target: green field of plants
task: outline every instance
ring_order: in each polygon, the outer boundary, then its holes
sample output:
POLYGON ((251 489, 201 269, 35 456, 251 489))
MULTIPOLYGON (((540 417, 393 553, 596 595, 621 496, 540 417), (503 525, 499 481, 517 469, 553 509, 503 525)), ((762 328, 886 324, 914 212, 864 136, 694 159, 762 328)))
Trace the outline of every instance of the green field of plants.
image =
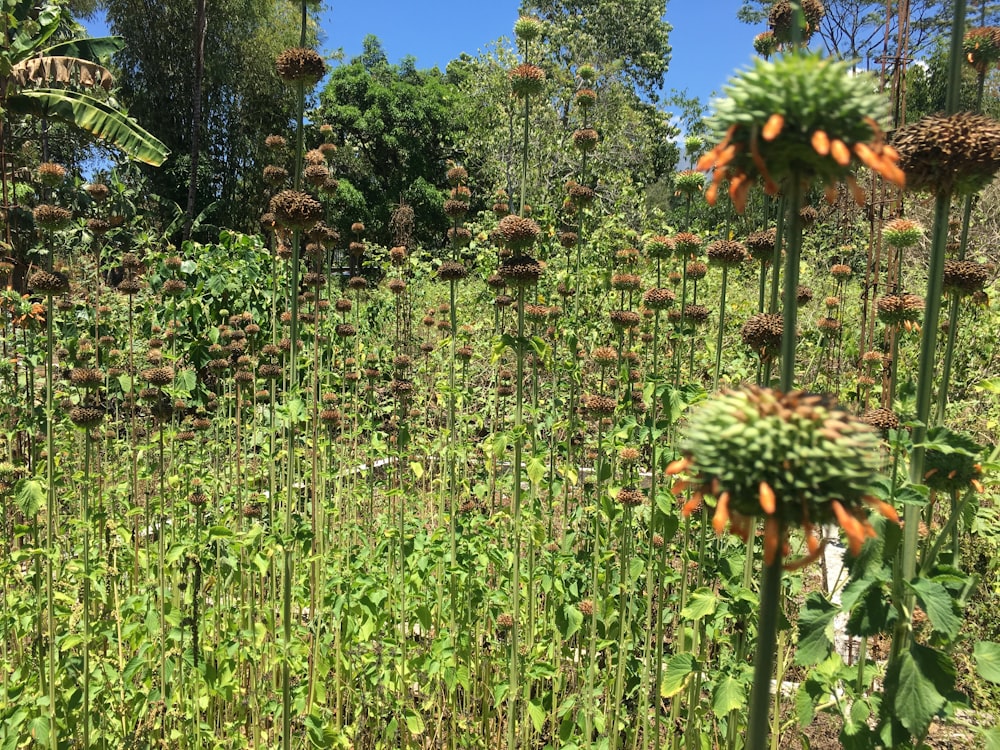
POLYGON ((0 749, 464 748, 638 750, 732 748, 1000 748, 1000 518, 996 476, 1000 430, 1000 312, 990 301, 998 271, 1000 31, 986 3, 894 3, 746 2, 770 30, 751 38, 759 58, 733 78, 710 110, 679 94, 684 131, 666 123, 649 86, 662 81, 668 52, 663 2, 525 3, 509 43, 429 72, 390 62, 373 36, 361 57, 333 65, 317 52, 316 9, 310 3, 226 2, 257 30, 240 38, 269 54, 234 83, 215 58, 239 30, 212 27, 213 6, 159 4, 149 19, 185 18, 194 33, 194 64, 173 105, 148 86, 160 50, 132 35, 139 20, 126 0, 102 4, 116 37, 86 39, 67 5, 3 0, 7 44, 1 52, 0 377, 0 749), (912 72, 860 73, 846 55, 818 51, 849 5, 880 12, 895 46, 935 27, 912 72), (660 54, 638 64, 623 51, 638 40, 660 54), (613 20, 652 12, 649 29, 613 20), (268 103, 256 121, 246 113, 255 97, 268 103))

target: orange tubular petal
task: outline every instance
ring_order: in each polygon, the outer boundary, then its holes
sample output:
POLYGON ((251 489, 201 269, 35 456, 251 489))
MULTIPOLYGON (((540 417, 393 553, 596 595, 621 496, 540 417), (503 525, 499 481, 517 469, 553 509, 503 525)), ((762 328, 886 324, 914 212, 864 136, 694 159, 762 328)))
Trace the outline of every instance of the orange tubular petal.
POLYGON ((762 510, 769 515, 773 515, 776 511, 776 497, 774 492, 768 483, 761 481, 759 487, 759 499, 762 510))
POLYGON ((935 475, 939 470, 938 468, 934 468, 924 473, 924 478, 925 480, 929 479, 935 475))
POLYGON ((811 541, 809 548, 809 554, 797 559, 784 564, 783 568, 788 571, 794 571, 806 566, 817 560, 822 554, 825 547, 825 541, 820 542, 811 536, 807 536, 807 542, 811 541))
POLYGON ((690 481, 685 480, 681 480, 674 483, 671 489, 671 493, 676 497, 684 493, 691 485, 690 481))
POLYGON ((971 479, 970 483, 975 490, 979 493, 984 493, 984 486, 980 481, 976 479, 971 479))
POLYGON ((898 162, 900 158, 899 152, 891 145, 882 145, 881 154, 883 158, 888 160, 894 164, 898 162))
POLYGON ((690 462, 685 456, 670 463, 666 469, 666 475, 676 475, 686 470, 690 466, 690 462))
POLYGON ((703 500, 701 493, 696 492, 692 496, 684 505, 682 508, 682 514, 684 517, 688 517, 695 511, 701 507, 703 500))
POLYGON ((813 133, 811 140, 811 145, 818 155, 823 156, 829 155, 830 151, 830 140, 825 131, 818 130, 813 133))
POLYGON ((755 165, 763 178, 765 182, 765 189, 770 196, 777 192, 777 187, 774 183, 766 164, 759 151, 757 144, 756 139, 751 139, 750 146, 751 157, 755 165))
POLYGON ((721 536, 724 530, 726 525, 729 521, 729 505, 730 497, 728 492, 724 492, 719 495, 718 501, 712 522, 716 534, 721 536))
POLYGON ((779 113, 774 113, 769 117, 762 130, 761 134, 765 141, 772 141, 779 136, 783 128, 785 120, 783 116, 779 113))
POLYGON ((730 518, 730 531, 745 542, 749 540, 751 518, 733 511, 730 518))
POLYGON ((852 175, 848 175, 846 179, 847 184, 852 194, 853 199, 858 206, 863 208, 866 205, 867 197, 864 189, 860 187, 852 175))
POLYGON ((733 199, 734 207, 738 214, 743 214, 745 210, 749 191, 753 184, 753 180, 747 179, 740 185, 733 199))
POLYGON ((707 203, 711 206, 715 206, 717 201, 718 193, 718 183, 713 182, 705 192, 705 196, 707 203))
POLYGON ((851 155, 849 150, 845 143, 838 139, 833 139, 830 144, 830 154, 836 163, 841 166, 845 167, 849 165, 851 160, 851 155))
POLYGON ((824 190, 824 198, 828 204, 833 205, 837 202, 838 194, 837 185, 834 183, 828 183, 824 190))
POLYGON ((839 501, 834 500, 830 503, 838 522, 843 529, 848 539, 851 554, 856 556, 860 552, 864 539, 865 534, 861 527, 860 522, 853 516, 848 513, 839 501))
POLYGON ((868 504, 872 506, 885 518, 898 524, 901 523, 896 509, 892 505, 878 498, 868 496, 864 499, 868 504))
POLYGON ((718 158, 715 163, 715 167, 718 168, 726 166, 733 160, 740 150, 737 144, 731 144, 722 151, 718 156, 718 158))
POLYGON ((717 146, 701 156, 695 166, 696 170, 707 172, 715 166, 721 152, 719 146, 717 146))
POLYGON ((764 539, 764 554, 763 558, 765 566, 770 566, 774 564, 781 541, 780 528, 780 523, 777 518, 772 516, 767 518, 765 522, 764 539))
POLYGON ((859 142, 853 145, 853 150, 863 164, 873 170, 881 174, 882 172, 883 160, 881 156, 873 151, 867 144, 859 142))

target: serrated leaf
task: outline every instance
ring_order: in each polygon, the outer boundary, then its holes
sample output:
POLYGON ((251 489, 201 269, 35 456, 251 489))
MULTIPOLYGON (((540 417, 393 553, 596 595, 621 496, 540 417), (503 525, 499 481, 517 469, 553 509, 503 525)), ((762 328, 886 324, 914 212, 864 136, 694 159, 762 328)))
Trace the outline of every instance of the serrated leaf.
POLYGON ((921 736, 925 733, 933 718, 946 706, 947 700, 939 688, 949 690, 954 681, 954 671, 946 656, 928 647, 914 644, 910 651, 902 653, 897 663, 886 676, 886 694, 893 699, 892 710, 894 715, 911 734, 921 736))
POLYGON ((978 673, 983 679, 995 683, 1000 684, 1000 644, 994 642, 982 641, 975 644, 974 651, 974 656, 978 673))
POLYGON ((420 715, 411 709, 407 709, 405 713, 405 720, 409 733, 413 736, 419 736, 424 732, 425 728, 424 723, 420 715))
POLYGON ((713 692, 713 699, 712 708, 717 717, 721 719, 730 712, 743 707, 745 700, 745 687, 741 682, 730 676, 725 676, 721 681, 717 683, 713 692))
POLYGON ((689 676, 695 671, 696 661, 692 655, 687 653, 677 653, 669 660, 663 674, 663 678, 660 688, 661 698, 670 698, 679 693, 686 683, 689 676))
POLYGON ((827 657, 833 648, 834 621, 839 608, 817 592, 812 592, 806 599, 805 604, 799 616, 798 627, 798 642, 796 648, 795 665, 810 665, 818 663, 827 657))
POLYGON ((32 517, 36 515, 45 499, 45 491, 42 485, 38 480, 30 479, 19 479, 15 484, 15 503, 22 514, 27 517, 32 517))
POLYGON ((691 593, 687 604, 681 612, 681 616, 686 619, 696 621, 715 612, 718 604, 717 594, 707 587, 701 587, 691 593))
POLYGON ((533 700, 527 702, 527 711, 536 732, 541 732, 545 722, 546 714, 542 706, 535 701, 533 700))
POLYGON ((545 470, 545 466, 539 458, 534 457, 529 460, 526 470, 529 480, 532 485, 538 485, 544 476, 545 470))
POLYGON ((977 728, 977 731, 983 741, 983 750, 1000 750, 1000 728, 996 727, 987 729, 977 728))
POLYGON ((957 635, 962 623, 960 617, 956 612, 954 601, 944 586, 937 582, 926 578, 918 578, 908 583, 909 587, 915 592, 935 631, 944 634, 950 639, 954 639, 957 635))
POLYGON ((568 639, 581 629, 584 617, 581 611, 571 604, 566 604, 563 608, 563 618, 557 618, 557 626, 559 626, 561 634, 564 639, 568 639))

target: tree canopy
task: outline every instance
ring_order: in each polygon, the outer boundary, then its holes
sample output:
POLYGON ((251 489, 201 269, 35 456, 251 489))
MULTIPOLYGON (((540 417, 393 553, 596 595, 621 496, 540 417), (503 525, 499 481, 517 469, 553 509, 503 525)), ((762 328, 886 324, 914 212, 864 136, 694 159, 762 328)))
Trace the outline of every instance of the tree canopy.
POLYGON ((320 96, 320 103, 312 118, 333 128, 333 140, 340 148, 331 165, 341 186, 334 201, 343 234, 354 221, 364 222, 369 239, 388 245, 391 238, 389 221, 393 206, 402 201, 414 208, 416 219, 413 239, 426 244, 442 243, 448 224, 441 205, 448 160, 457 156, 458 140, 464 128, 456 103, 461 94, 437 68, 420 70, 411 56, 391 65, 379 40, 370 34, 364 40, 362 53, 345 64, 334 67, 320 96))

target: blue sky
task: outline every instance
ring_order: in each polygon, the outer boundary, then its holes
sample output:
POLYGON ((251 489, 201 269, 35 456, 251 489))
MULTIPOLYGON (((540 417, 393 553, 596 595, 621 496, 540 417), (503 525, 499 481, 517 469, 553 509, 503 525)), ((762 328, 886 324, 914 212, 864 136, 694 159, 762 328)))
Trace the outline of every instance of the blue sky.
MULTIPOLYGON (((501 36, 510 36, 520 5, 519 0, 493 0, 461 4, 448 0, 424 0, 420 2, 393 0, 329 0, 321 20, 324 33, 323 46, 328 52, 342 47, 348 58, 360 54, 362 38, 370 33, 379 37, 390 60, 396 61, 408 54, 415 56, 419 68, 443 66, 463 52, 474 54, 501 36)), ((687 89, 688 94, 707 102, 713 91, 719 93, 732 74, 749 63, 753 56, 752 38, 765 27, 757 29, 740 23, 735 19, 741 0, 668 0, 666 19, 674 26, 670 41, 674 51, 664 90, 687 89)))
MULTIPOLYGON (((520 4, 519 0, 482 0, 461 4, 448 0, 327 0, 321 17, 322 31, 321 52, 332 52, 341 47, 348 58, 360 53, 363 38, 370 33, 379 37, 390 60, 394 62, 407 55, 414 55, 419 68, 443 67, 463 52, 474 55, 502 36, 511 36, 520 4)), ((670 38, 673 52, 664 90, 686 90, 688 96, 697 96, 707 105, 713 92, 719 94, 733 73, 749 64, 753 56, 752 38, 765 27, 755 28, 739 23, 735 17, 742 0, 668 0, 666 19, 674 26, 670 38)), ((91 35, 102 35, 108 32, 102 16, 87 24, 91 35)))

